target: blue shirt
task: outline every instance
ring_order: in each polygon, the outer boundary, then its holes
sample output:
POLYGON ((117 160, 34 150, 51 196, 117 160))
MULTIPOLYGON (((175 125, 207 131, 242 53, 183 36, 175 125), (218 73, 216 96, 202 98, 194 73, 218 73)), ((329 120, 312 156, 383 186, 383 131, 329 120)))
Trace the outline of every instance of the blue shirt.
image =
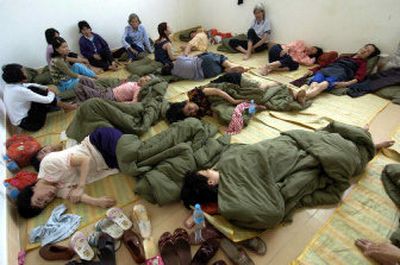
POLYGON ((130 46, 130 44, 126 41, 126 37, 130 37, 134 43, 144 50, 145 50, 145 47, 149 52, 153 52, 153 48, 151 46, 148 35, 143 25, 141 23, 136 31, 129 25, 125 27, 125 29, 124 33, 122 37, 122 44, 127 50, 130 46))
POLYGON ((203 70, 201 66, 203 61, 202 59, 196 56, 197 57, 182 56, 178 56, 175 62, 174 61, 174 66, 171 72, 173 76, 174 75, 180 77, 184 79, 195 80, 200 80, 204 79, 204 75, 203 70))

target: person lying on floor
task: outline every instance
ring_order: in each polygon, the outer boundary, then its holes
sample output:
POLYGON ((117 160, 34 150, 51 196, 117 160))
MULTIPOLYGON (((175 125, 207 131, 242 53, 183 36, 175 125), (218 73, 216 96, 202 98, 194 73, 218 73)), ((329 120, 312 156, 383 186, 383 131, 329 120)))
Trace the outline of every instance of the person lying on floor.
POLYGON ((119 130, 112 128, 98 128, 89 135, 79 144, 61 151, 61 145, 48 145, 43 147, 32 160, 32 163, 39 173, 37 182, 21 191, 17 198, 17 208, 20 215, 25 218, 30 218, 39 215, 46 206, 56 197, 67 199, 73 203, 80 202, 99 207, 106 208, 115 205, 115 200, 109 196, 105 196, 96 198, 88 195, 83 191, 86 184, 94 182, 110 175, 118 173, 118 163, 116 159, 115 151, 117 143, 122 134, 119 130))
POLYGON ((6 84, 4 88, 4 92, 3 98, 7 113, 11 123, 16 126, 28 131, 38 131, 44 126, 48 112, 57 107, 59 107, 65 110, 71 110, 76 109, 77 106, 73 104, 65 103, 57 99, 54 92, 48 88, 49 87, 33 83, 27 83, 27 76, 22 65, 16 64, 8 64, 2 67, 3 72, 2 77, 6 84))
POLYGON ((61 92, 73 89, 78 84, 80 79, 85 78, 96 78, 96 74, 90 69, 83 64, 79 63, 74 63, 70 68, 70 65, 66 63, 66 58, 70 51, 67 43, 62 37, 58 37, 54 39, 52 44, 54 50, 50 64, 50 73, 53 81, 57 86, 61 92))
POLYGON ((126 82, 113 88, 109 88, 105 89, 98 86, 94 80, 88 79, 81 79, 78 84, 75 88, 75 94, 78 100, 82 102, 88 99, 93 98, 100 98, 120 102, 134 103, 139 101, 140 99, 138 98, 141 88, 154 78, 154 75, 147 75, 139 78, 138 82, 126 82))
POLYGON ((79 41, 79 45, 81 54, 89 61, 92 66, 101 68, 105 71, 109 70, 109 69, 114 71, 118 69, 116 62, 115 62, 108 44, 101 36, 93 32, 90 26, 87 21, 79 21, 78 24, 79 31, 82 35, 79 41))
MULTIPOLYGON (((51 60, 51 56, 54 52, 54 50, 52 44, 55 38, 60 37, 60 33, 55 29, 53 28, 49 28, 45 30, 45 37, 48 45, 46 49, 46 61, 48 65, 49 66, 50 66, 51 60)), ((65 57, 65 61, 71 64, 76 63, 80 63, 84 64, 89 65, 89 61, 85 58, 79 57, 77 53, 72 52, 68 52, 70 53, 65 57)))
POLYGON ((303 41, 299 40, 290 43, 286 45, 276 44, 272 46, 269 50, 268 54, 269 64, 268 64, 261 68, 261 74, 266 75, 273 71, 292 71, 297 70, 300 64, 303 65, 310 66, 315 63, 319 56, 323 54, 323 50, 321 48, 314 46, 310 46, 303 41))
POLYGON ((387 60, 382 58, 378 64, 378 72, 367 77, 363 82, 352 85, 347 89, 347 94, 353 97, 361 96, 365 94, 374 92, 382 88, 386 87, 400 84, 400 41, 397 48, 394 54, 390 56, 387 60))
POLYGON ((251 24, 250 28, 247 33, 247 40, 241 40, 233 38, 229 41, 229 46, 244 54, 242 59, 246 60, 250 58, 252 53, 259 52, 263 51, 268 49, 268 43, 270 39, 271 29, 270 21, 266 16, 265 6, 261 2, 255 5, 253 10, 254 18, 251 24))
POLYGON ((161 72, 162 75, 173 75, 184 79, 193 80, 202 80, 208 78, 214 77, 224 72, 244 72, 248 69, 230 62, 227 57, 223 55, 210 52, 206 52, 197 56, 178 56, 175 61, 170 64, 164 65, 161 72))
POLYGON ((324 91, 329 91, 338 88, 344 88, 362 81, 366 77, 367 71, 367 60, 380 54, 380 50, 373 44, 365 44, 357 53, 352 56, 348 56, 340 57, 332 63, 321 69, 318 67, 312 70, 317 72, 308 71, 308 75, 312 75, 311 79, 308 83, 310 87, 307 89, 306 94, 307 99, 314 98, 324 91))
POLYGON ((218 212, 232 223, 243 227, 255 229, 267 229, 272 228, 283 221, 288 221, 296 209, 304 207, 311 207, 324 204, 335 204, 339 202, 344 191, 351 186, 350 179, 363 171, 367 164, 375 155, 376 149, 388 147, 395 143, 391 141, 385 141, 377 144, 373 143, 371 136, 366 129, 348 125, 337 122, 333 122, 324 128, 315 132, 299 130, 283 132, 279 137, 262 141, 253 145, 239 144, 231 144, 223 153, 214 168, 191 172, 187 172, 181 194, 181 199, 186 207, 196 204, 207 205, 213 203, 217 203, 218 212))
MULTIPOLYGON (((211 103, 208 98, 214 96, 222 98, 234 106, 243 102, 251 100, 253 98, 240 99, 236 99, 221 89, 212 86, 213 84, 224 83, 229 83, 237 85, 239 87, 249 87, 258 88, 261 92, 277 84, 274 83, 268 84, 256 82, 244 76, 240 73, 228 73, 212 81, 207 87, 199 88, 194 88, 187 93, 189 100, 181 101, 183 102, 172 103, 166 113, 167 120, 171 123, 190 117, 200 118, 206 115, 212 116, 213 112, 211 108, 211 103)), ((298 93, 288 88, 288 91, 291 95, 293 99, 302 104, 304 103, 305 92, 298 93)), ((260 109, 266 109, 266 106, 256 105, 260 109)))
POLYGON ((170 64, 174 61, 176 60, 176 56, 175 56, 171 42, 169 36, 171 35, 172 31, 170 27, 167 23, 168 22, 163 22, 158 25, 157 29, 159 34, 159 38, 155 41, 154 47, 154 51, 155 61, 157 61, 163 64, 163 65, 170 64))
POLYGON ((190 32, 190 38, 191 40, 186 44, 181 46, 181 50, 183 51, 183 54, 187 56, 191 51, 199 51, 203 52, 207 51, 209 40, 208 42, 208 37, 204 29, 203 28, 199 28, 196 30, 194 30, 190 32))

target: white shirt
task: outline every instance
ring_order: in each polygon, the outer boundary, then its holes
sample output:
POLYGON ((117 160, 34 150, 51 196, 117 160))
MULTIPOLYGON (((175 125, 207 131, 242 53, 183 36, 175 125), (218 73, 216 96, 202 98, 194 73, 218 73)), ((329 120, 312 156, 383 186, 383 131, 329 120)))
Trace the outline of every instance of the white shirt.
POLYGON ((19 83, 17 84, 6 84, 4 88, 4 102, 6 109, 6 113, 10 120, 13 125, 18 126, 23 118, 27 117, 29 111, 31 107, 31 102, 35 102, 45 104, 51 103, 54 99, 55 95, 53 92, 49 91, 47 96, 43 96, 36 93, 27 88, 29 86, 33 86, 38 87, 44 89, 48 87, 33 83, 25 83, 23 84, 19 83))
POLYGON ((117 169, 110 169, 99 151, 91 143, 88 135, 80 144, 61 151, 51 153, 45 156, 41 162, 38 175, 38 179, 44 179, 50 182, 57 183, 58 185, 57 197, 63 198, 67 198, 71 190, 78 186, 80 178, 80 173, 79 168, 71 166, 70 161, 72 155, 83 155, 89 157, 89 168, 86 183, 91 183, 101 179, 109 175, 115 174, 119 172, 117 169))
POLYGON ((263 21, 259 22, 254 18, 251 24, 251 28, 253 28, 260 39, 265 35, 263 34, 270 32, 271 30, 271 26, 269 20, 265 17, 263 21))

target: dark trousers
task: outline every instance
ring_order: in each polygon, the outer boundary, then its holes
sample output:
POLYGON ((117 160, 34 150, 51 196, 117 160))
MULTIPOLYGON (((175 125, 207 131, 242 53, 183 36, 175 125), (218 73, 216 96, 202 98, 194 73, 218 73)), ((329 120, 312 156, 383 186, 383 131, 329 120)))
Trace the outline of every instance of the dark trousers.
POLYGON ((208 78, 216 76, 220 74, 225 71, 224 70, 223 64, 228 58, 222 54, 218 54, 210 52, 206 52, 199 55, 197 56, 203 60, 201 66, 203 71, 204 77, 204 78, 208 78))
POLYGON ((144 51, 144 49, 139 46, 135 43, 133 42, 132 38, 128 37, 125 38, 125 39, 130 45, 133 49, 137 51, 137 54, 132 53, 129 49, 126 50, 130 59, 135 60, 136 60, 140 59, 138 55, 139 53, 143 53, 144 51))
MULTIPOLYGON (((33 102, 32 101, 30 110, 28 112, 28 116, 23 119, 22 120, 19 126, 20 127, 25 130, 30 131, 37 131, 41 129, 44 125, 46 120, 47 114, 51 109, 57 106, 57 100, 55 97, 54 99, 51 103, 47 104, 33 102)), ((47 96, 48 92, 37 87, 31 86, 27 88, 38 94, 45 96, 47 96)))
MULTIPOLYGON (((258 36, 253 28, 250 28, 247 33, 247 36, 248 40, 244 40, 232 39, 229 41, 229 45, 233 48, 235 49, 239 46, 247 50, 248 45, 248 41, 251 41, 252 41, 253 45, 254 45, 260 41, 261 40, 258 36)), ((265 43, 260 46, 256 48, 255 47, 255 52, 260 52, 268 49, 268 47, 266 43, 265 43)))
POLYGON ((280 68, 288 67, 290 71, 297 70, 299 66, 299 63, 295 62, 290 55, 286 54, 282 56, 281 55, 282 47, 280 44, 276 44, 272 46, 269 51, 269 62, 271 63, 277 61, 279 61, 281 64, 280 68))
POLYGON ((105 71, 108 70, 114 59, 110 50, 106 49, 108 50, 105 50, 97 53, 100 55, 101 59, 102 60, 98 60, 93 57, 89 57, 88 59, 91 65, 97 67, 101 68, 105 71))
POLYGON ((230 83, 235 84, 240 86, 241 84, 241 80, 242 74, 240 73, 227 73, 223 75, 214 80, 211 81, 211 83, 230 83))
POLYGON ((347 91, 347 94, 352 97, 356 97, 361 96, 365 94, 374 92, 382 88, 394 85, 400 84, 400 68, 393 68, 374 74, 370 76, 365 80, 363 82, 357 83, 349 87, 347 91))

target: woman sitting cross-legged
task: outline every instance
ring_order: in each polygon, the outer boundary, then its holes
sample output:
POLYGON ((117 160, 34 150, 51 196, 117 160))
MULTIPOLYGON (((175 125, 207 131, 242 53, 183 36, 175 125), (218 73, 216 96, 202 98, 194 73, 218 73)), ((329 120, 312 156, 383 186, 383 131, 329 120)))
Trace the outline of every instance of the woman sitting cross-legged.
POLYGON ((75 63, 71 66, 66 63, 66 58, 69 53, 69 48, 67 43, 62 37, 58 37, 54 39, 52 44, 54 50, 50 64, 50 73, 53 81, 57 86, 61 92, 73 89, 79 83, 79 79, 86 78, 96 78, 96 74, 90 69, 86 66, 80 63, 75 63))

